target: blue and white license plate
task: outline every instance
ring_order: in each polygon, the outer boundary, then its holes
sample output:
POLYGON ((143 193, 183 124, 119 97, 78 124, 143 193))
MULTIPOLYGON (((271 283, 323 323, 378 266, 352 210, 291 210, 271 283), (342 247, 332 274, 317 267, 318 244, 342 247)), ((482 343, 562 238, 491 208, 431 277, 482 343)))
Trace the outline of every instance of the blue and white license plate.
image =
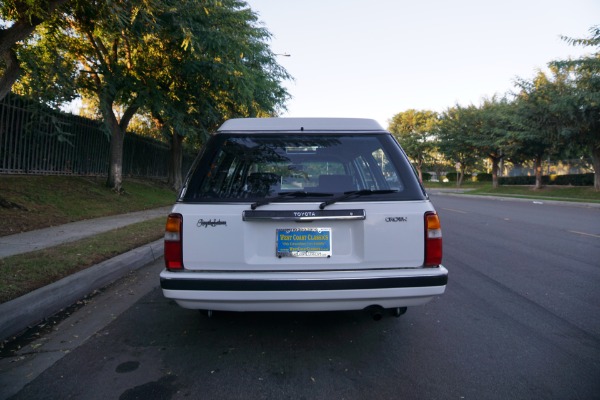
POLYGON ((332 254, 331 228, 291 228, 287 229, 277 229, 276 234, 277 238, 276 243, 276 255, 279 257, 330 257, 332 254))

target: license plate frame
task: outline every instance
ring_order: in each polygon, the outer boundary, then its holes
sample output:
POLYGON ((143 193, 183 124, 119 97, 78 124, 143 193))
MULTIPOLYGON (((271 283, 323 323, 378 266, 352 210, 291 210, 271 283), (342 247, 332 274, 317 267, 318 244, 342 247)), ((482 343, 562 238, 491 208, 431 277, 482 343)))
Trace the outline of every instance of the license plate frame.
POLYGON ((332 256, 332 231, 331 227, 313 228, 302 227, 304 228, 280 228, 276 229, 276 256, 280 258, 285 257, 291 257, 304 258, 315 257, 328 258, 332 256))

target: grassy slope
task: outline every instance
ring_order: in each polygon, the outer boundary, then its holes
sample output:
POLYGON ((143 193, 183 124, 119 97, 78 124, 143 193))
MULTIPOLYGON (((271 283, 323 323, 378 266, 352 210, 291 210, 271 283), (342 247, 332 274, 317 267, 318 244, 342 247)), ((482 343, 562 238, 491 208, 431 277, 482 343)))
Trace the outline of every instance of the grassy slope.
MULTIPOLYGON (((467 182, 461 186, 461 189, 468 189, 465 194, 487 195, 494 196, 516 197, 538 199, 556 200, 567 201, 581 202, 600 203, 600 192, 595 191, 592 187, 560 186, 549 185, 537 190, 530 186, 501 186, 496 189, 492 187, 491 183, 477 183, 467 182)), ((426 183, 425 186, 429 189, 436 189, 440 188, 451 189, 458 189, 454 183, 426 183)))
POLYGON ((550 200, 558 200, 582 202, 596 202, 600 203, 600 193, 589 187, 559 186, 547 186, 537 190, 532 187, 526 186, 503 186, 495 189, 490 186, 471 191, 470 194, 474 194, 498 196, 509 196, 531 198, 540 198, 550 200))
POLYGON ((124 193, 119 195, 105 186, 105 178, 85 177, 0 175, 0 236, 53 226, 75 221, 148 209, 169 205, 175 201, 176 194, 164 184, 157 181, 125 180, 123 185, 124 193))
POLYGON ((103 233, 91 237, 45 249, 0 259, 0 270, 2 270, 3 278, 0 282, 0 303, 5 302, 63 278, 69 275, 136 248, 159 239, 164 235, 165 218, 160 217, 103 233))
MULTIPOLYGON (((126 180, 123 185, 124 193, 119 195, 104 186, 105 179, 90 177, 39 176, 12 176, 0 175, 0 236, 62 224, 79 220, 118 214, 172 205, 177 195, 164 184, 156 181, 126 180)), ((0 304, 100 262, 161 238, 164 233, 165 220, 161 217, 122 228, 70 243, 21 255, 0 259, 0 269, 4 276, 0 283, 0 304)))

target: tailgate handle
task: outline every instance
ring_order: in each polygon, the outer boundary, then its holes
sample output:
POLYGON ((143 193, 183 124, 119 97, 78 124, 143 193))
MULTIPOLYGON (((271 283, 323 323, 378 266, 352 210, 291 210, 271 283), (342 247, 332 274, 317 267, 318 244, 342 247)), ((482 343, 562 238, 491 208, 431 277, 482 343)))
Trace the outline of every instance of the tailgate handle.
POLYGON ((366 220, 366 213, 364 209, 352 209, 350 210, 264 210, 245 210, 242 215, 243 221, 273 220, 278 221, 288 221, 305 222, 331 220, 366 220))

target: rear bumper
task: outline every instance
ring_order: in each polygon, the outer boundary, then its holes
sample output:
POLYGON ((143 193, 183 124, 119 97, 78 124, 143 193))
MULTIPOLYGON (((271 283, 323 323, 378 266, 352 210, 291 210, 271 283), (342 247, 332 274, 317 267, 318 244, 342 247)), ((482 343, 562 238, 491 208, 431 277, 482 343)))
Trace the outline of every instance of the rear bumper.
POLYGON ((254 272, 248 273, 220 272, 172 272, 165 270, 159 275, 164 297, 175 300, 183 308, 231 311, 320 311, 357 310, 373 305, 378 305, 384 308, 406 307, 424 304, 434 297, 444 293, 449 272, 442 266, 437 268, 401 270, 354 271, 301 272, 254 272))

